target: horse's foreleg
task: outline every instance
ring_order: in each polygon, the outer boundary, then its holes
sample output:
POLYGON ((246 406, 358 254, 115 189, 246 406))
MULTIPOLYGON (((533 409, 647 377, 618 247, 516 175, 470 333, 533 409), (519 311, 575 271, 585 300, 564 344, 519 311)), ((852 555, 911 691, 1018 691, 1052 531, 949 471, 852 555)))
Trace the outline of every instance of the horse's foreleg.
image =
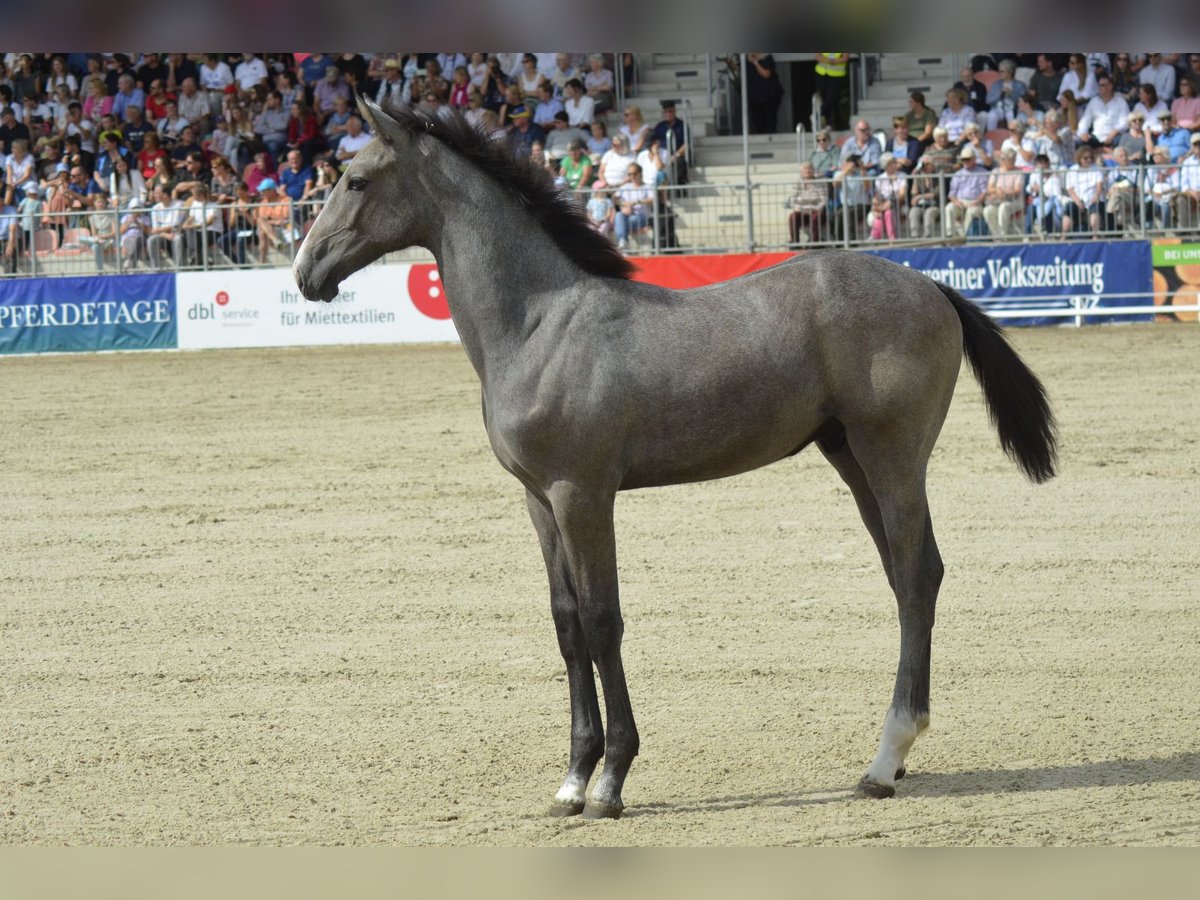
POLYGON ((628 694, 620 651, 623 625, 620 612, 613 517, 614 494, 587 491, 561 482, 551 493, 551 503, 565 548, 572 581, 578 591, 579 615, 588 652, 600 676, 605 698, 606 724, 604 766, 584 810, 586 818, 617 818, 623 810, 621 792, 626 776, 639 747, 639 739, 628 694))
POLYGON ((879 751, 858 786, 859 793, 871 797, 894 797, 896 779, 905 773, 905 759, 915 739, 929 724, 930 664, 931 645, 937 595, 943 575, 943 564, 934 538, 924 487, 924 465, 899 466, 895 455, 872 461, 856 449, 877 500, 891 556, 892 583, 898 606, 901 634, 901 650, 892 702, 885 719, 879 751))
POLYGON ((550 813, 557 816, 577 815, 584 810, 587 787, 596 766, 603 753, 604 735, 591 661, 579 618, 576 592, 572 582, 563 545, 552 512, 547 503, 532 493, 527 491, 527 506, 540 542, 549 578, 552 611, 560 650, 566 665, 571 709, 571 745, 568 773, 551 806, 550 813))

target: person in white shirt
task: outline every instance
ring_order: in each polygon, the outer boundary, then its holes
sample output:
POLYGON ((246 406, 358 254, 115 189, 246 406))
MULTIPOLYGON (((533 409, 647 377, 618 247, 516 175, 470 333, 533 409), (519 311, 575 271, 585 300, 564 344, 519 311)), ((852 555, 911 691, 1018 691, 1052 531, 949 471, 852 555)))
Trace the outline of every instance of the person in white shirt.
POLYGON ((198 264, 213 259, 212 248, 217 244, 224 229, 223 209, 213 204, 207 187, 201 184, 192 189, 190 204, 181 212, 183 216, 178 234, 173 239, 174 262, 177 269, 193 262, 198 264), (201 250, 202 243, 208 247, 207 251, 201 250))
POLYGON ((564 90, 564 108, 568 116, 569 125, 573 128, 585 130, 589 129, 595 117, 595 101, 585 93, 582 82, 577 78, 572 78, 565 83, 564 90))
POLYGON ((1176 73, 1174 67, 1163 62, 1163 53, 1150 53, 1148 63, 1139 72, 1139 82, 1144 85, 1151 84, 1155 87, 1158 97, 1168 103, 1175 97, 1176 73))
POLYGON ((205 55, 205 60, 199 69, 200 86, 207 94, 209 113, 214 117, 221 114, 223 97, 225 88, 233 84, 234 80, 233 74, 228 65, 219 59, 217 54, 211 53, 205 55))
POLYGON ((1064 73, 1056 99, 1061 103, 1065 92, 1071 90, 1077 105, 1082 106, 1088 103, 1098 92, 1095 74, 1089 69, 1084 54, 1075 53, 1070 55, 1068 70, 1064 73))
POLYGON ((174 253, 174 238, 180 234, 179 228, 182 218, 181 202, 177 200, 171 200, 164 186, 160 184, 154 187, 155 203, 150 212, 150 226, 146 231, 147 246, 152 266, 156 269, 162 269, 162 252, 165 247, 171 247, 174 253))
POLYGON ((1124 97, 1115 94, 1113 82, 1109 74, 1103 74, 1097 80, 1098 95, 1089 101, 1078 123, 1076 134, 1079 141, 1086 143, 1094 148, 1101 146, 1111 147, 1128 126, 1129 107, 1124 97))
POLYGON ((1064 181, 1064 188, 1069 199, 1063 219, 1063 233, 1067 234, 1074 230, 1076 224, 1082 225, 1085 216, 1092 234, 1099 233, 1106 176, 1102 167, 1095 164, 1095 150, 1085 145, 1076 152, 1077 163, 1067 171, 1064 181))
POLYGON ((1163 129, 1162 119, 1168 117, 1170 113, 1169 107, 1158 97, 1157 90, 1153 84, 1142 84, 1139 88, 1139 101, 1134 107, 1134 111, 1141 112, 1146 123, 1146 129, 1156 135, 1161 134, 1163 129))
POLYGON ((370 142, 371 135, 363 130, 363 123, 357 114, 352 114, 346 123, 347 131, 339 142, 336 157, 342 169, 370 142))
POLYGON ((238 63, 234 76, 240 90, 249 93, 256 85, 266 83, 268 78, 268 72, 264 61, 251 53, 243 53, 243 60, 238 63))
POLYGON ((1177 219, 1176 226, 1185 229, 1194 229, 1200 221, 1200 132, 1190 135, 1190 151, 1181 161, 1178 176, 1178 192, 1176 202, 1177 219))

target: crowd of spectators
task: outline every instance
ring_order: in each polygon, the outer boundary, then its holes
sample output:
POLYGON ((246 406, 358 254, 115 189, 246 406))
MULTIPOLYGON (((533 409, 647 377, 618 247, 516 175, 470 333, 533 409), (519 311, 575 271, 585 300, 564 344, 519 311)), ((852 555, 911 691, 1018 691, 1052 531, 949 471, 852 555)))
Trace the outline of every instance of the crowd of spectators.
POLYGON ((385 106, 416 106, 435 116, 451 109, 545 168, 564 188, 610 201, 611 212, 594 220, 598 228, 623 244, 647 227, 655 189, 687 182, 687 135, 672 103, 664 101, 661 121, 651 124, 635 105, 619 111, 621 125, 608 135, 608 117, 618 115, 613 66, 632 67, 632 57, 598 53, 246 54, 6 53, 0 61, 0 243, 8 272, 30 253, 39 232, 53 232, 52 245, 93 250, 98 265, 190 265, 219 251, 236 264, 267 260, 272 250, 294 246, 347 165, 371 138, 353 100, 361 94, 385 106))
POLYGON ((855 240, 895 239, 906 225, 910 239, 935 239, 978 236, 1000 238, 1032 234, 1074 236, 1135 229, 1139 224, 1162 229, 1200 229, 1200 53, 978 55, 946 92, 941 110, 931 108, 922 92, 911 93, 907 110, 893 117, 891 133, 876 132, 861 118, 839 148, 827 130, 816 134, 816 149, 801 163, 800 179, 789 202, 790 242, 833 240, 840 233, 855 240), (1033 72, 1026 82, 1016 77, 1021 69, 1033 72))

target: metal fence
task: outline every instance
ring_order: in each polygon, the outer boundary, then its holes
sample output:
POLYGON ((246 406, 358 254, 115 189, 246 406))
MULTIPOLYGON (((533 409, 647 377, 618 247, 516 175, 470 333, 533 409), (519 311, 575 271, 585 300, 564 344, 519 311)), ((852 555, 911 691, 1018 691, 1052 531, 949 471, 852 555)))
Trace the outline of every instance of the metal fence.
MULTIPOLYGON (((1050 172, 1039 179, 1020 172, 1011 197, 994 196, 975 203, 955 204, 951 174, 908 177, 903 195, 891 194, 879 177, 818 178, 807 182, 665 185, 652 192, 652 201, 631 208, 619 190, 581 191, 576 198, 596 227, 631 255, 785 250, 812 247, 854 247, 910 244, 985 243, 1102 238, 1146 238, 1200 232, 1200 204, 1184 187, 1180 167, 1103 168, 1104 179, 1098 201, 1084 209, 1057 190, 1069 181, 1069 171, 1050 172), (1050 194, 1035 185, 1055 182, 1050 194)), ((0 218, 1 277, 76 275, 154 270, 197 270, 288 265, 321 206, 320 201, 192 206, 177 210, 178 221, 166 226, 160 215, 146 208, 57 213, 24 210, 0 218)), ((388 261, 429 260, 427 251, 416 249, 388 255, 388 261)))

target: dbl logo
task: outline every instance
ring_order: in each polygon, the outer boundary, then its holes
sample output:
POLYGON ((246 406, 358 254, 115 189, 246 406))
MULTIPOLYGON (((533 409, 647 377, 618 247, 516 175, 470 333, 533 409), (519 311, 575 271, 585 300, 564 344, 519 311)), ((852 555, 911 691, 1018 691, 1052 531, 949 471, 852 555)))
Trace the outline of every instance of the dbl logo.
POLYGON ((424 315, 432 319, 443 320, 450 318, 450 313, 437 266, 432 264, 412 265, 408 281, 408 292, 415 307, 424 315))

